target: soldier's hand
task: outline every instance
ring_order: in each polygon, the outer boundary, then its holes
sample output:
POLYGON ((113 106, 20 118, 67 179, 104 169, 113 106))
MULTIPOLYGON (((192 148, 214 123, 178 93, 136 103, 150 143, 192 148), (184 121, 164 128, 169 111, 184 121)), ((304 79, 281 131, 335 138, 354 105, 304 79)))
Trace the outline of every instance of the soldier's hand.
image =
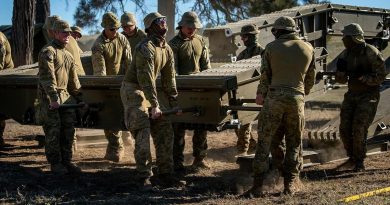
POLYGON ((50 111, 51 110, 58 109, 60 105, 59 104, 57 101, 53 101, 55 102, 51 102, 49 106, 50 111))
POLYGON ((153 107, 151 111, 151 118, 153 119, 157 119, 162 116, 162 113, 160 109, 158 108, 160 107, 153 107))
POLYGON ((256 104, 259 105, 263 105, 264 103, 264 99, 262 95, 263 94, 257 94, 256 99, 256 104))

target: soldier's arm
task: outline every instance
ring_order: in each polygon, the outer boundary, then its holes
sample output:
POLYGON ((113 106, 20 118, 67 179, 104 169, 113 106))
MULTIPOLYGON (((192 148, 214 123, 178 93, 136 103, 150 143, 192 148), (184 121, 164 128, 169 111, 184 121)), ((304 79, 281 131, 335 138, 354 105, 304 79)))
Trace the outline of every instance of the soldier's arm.
POLYGON ((308 69, 305 76, 304 83, 304 89, 305 95, 307 95, 311 92, 310 91, 314 85, 315 81, 315 57, 313 52, 312 59, 312 60, 308 69))
POLYGON ((149 101, 152 107, 159 107, 159 103, 158 103, 156 86, 155 82, 153 78, 154 62, 153 55, 150 50, 149 50, 144 46, 140 46, 140 51, 136 51, 135 54, 136 61, 139 66, 137 68, 137 77, 139 84, 141 87, 146 99, 149 101))
POLYGON ((176 74, 179 74, 179 68, 178 61, 179 63, 178 55, 178 51, 179 49, 177 44, 179 43, 177 42, 176 41, 176 37, 174 37, 170 42, 169 40, 169 45, 171 48, 173 52, 174 60, 175 64, 174 62, 174 68, 176 72, 176 74))
POLYGON ((257 90, 257 95, 262 95, 264 99, 267 95, 268 89, 271 83, 271 79, 272 73, 271 68, 268 59, 269 52, 268 54, 267 49, 264 53, 263 57, 262 55, 262 60, 261 69, 260 67, 261 72, 260 81, 257 90))
POLYGON ((79 81, 78 75, 77 72, 77 67, 75 63, 73 62, 71 62, 71 67, 69 71, 68 85, 67 89, 70 95, 71 95, 79 102, 83 101, 82 100, 82 96, 80 91, 81 85, 79 81))
POLYGON ((348 66, 347 62, 344 58, 345 54, 345 50, 344 52, 340 54, 337 60, 336 74, 335 77, 336 82, 341 83, 343 84, 348 82, 348 79, 346 71, 347 71, 347 66, 348 66))
POLYGON ((169 55, 167 63, 161 71, 161 80, 163 89, 165 93, 168 97, 169 103, 171 107, 175 107, 178 105, 177 100, 178 94, 176 84, 175 76, 174 61, 173 53, 169 48, 169 55))
POLYGON ((100 45, 94 45, 92 48, 92 54, 91 58, 93 67, 93 75, 100 76, 106 76, 106 70, 105 61, 103 53, 103 47, 100 45))
POLYGON ((124 62, 124 68, 127 70, 122 71, 121 74, 125 74, 126 72, 130 67, 132 60, 132 55, 131 46, 128 40, 123 35, 123 41, 122 39, 124 46, 124 50, 122 54, 122 62, 124 62))
POLYGON ((388 73, 386 72, 384 60, 383 56, 378 50, 378 54, 377 52, 376 55, 369 56, 372 60, 371 73, 367 74, 362 76, 361 81, 365 83, 370 86, 374 86, 379 85, 385 80, 386 76, 388 73))
POLYGON ((202 51, 200 59, 200 70, 203 71, 209 69, 211 69, 211 65, 209 55, 209 50, 203 38, 201 38, 202 47, 202 51))
POLYGON ((48 96, 50 100, 50 102, 59 102, 59 97, 56 89, 57 87, 57 83, 55 75, 54 57, 54 52, 49 50, 43 50, 39 55, 39 71, 38 75, 39 79, 39 83, 40 85, 48 96))
POLYGON ((4 64, 2 69, 9 69, 14 68, 14 66, 11 55, 11 47, 8 41, 4 35, 3 34, 4 42, 5 54, 4 58, 4 62, 3 62, 4 64))

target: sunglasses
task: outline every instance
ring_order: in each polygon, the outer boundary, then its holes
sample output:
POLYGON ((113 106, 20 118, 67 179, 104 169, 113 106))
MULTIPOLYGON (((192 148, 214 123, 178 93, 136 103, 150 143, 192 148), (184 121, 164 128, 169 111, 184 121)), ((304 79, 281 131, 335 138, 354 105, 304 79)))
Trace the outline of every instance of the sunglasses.
POLYGON ((163 18, 159 18, 154 20, 155 23, 158 24, 165 24, 166 23, 166 19, 164 16, 163 18))

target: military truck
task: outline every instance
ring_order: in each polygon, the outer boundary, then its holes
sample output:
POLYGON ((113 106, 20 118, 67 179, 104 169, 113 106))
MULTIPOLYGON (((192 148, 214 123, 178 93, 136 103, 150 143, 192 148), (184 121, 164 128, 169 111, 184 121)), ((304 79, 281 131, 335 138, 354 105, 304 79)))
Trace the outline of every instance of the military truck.
MULTIPOLYGON (((343 49, 341 29, 346 25, 355 22, 360 24, 365 32, 366 41, 380 48, 389 64, 390 50, 387 46, 389 40, 390 10, 384 9, 328 4, 313 4, 284 10, 205 30, 211 54, 211 60, 214 64, 214 68, 197 74, 185 76, 177 76, 177 85, 179 93, 179 106, 190 112, 180 116, 170 115, 171 121, 181 124, 188 129, 201 128, 213 131, 236 128, 255 119, 258 112, 261 108, 254 103, 256 89, 260 75, 261 58, 257 56, 250 59, 235 62, 235 57, 243 48, 239 39, 239 33, 242 26, 249 23, 257 25, 260 30, 260 44, 265 45, 274 39, 271 29, 275 20, 281 16, 289 16, 294 18, 299 28, 299 36, 309 42, 315 47, 316 65, 317 72, 328 71, 334 71, 337 57, 343 49)), ((119 92, 123 76, 107 76, 103 77, 87 76, 81 76, 80 81, 83 88, 84 100, 92 106, 88 112, 79 114, 77 127, 104 128, 117 128, 124 129, 123 120, 113 121, 109 120, 114 116, 118 119, 123 118, 123 110, 119 92)), ((37 84, 37 64, 0 71, 0 94, 4 100, 0 101, 0 112, 5 114, 22 124, 35 124, 34 112, 37 84)), ((325 86, 331 81, 331 77, 324 76, 306 99, 313 99, 317 96, 323 94, 325 86)), ((388 113, 378 112, 374 122, 383 122, 386 126, 388 113)), ((82 60, 85 68, 91 70, 90 55, 84 55, 82 60)), ((368 136, 373 136, 378 124, 373 124, 368 136)), ((167 102, 160 88, 158 84, 159 96, 163 102, 167 102)), ((167 113, 172 112, 166 109, 167 113)))

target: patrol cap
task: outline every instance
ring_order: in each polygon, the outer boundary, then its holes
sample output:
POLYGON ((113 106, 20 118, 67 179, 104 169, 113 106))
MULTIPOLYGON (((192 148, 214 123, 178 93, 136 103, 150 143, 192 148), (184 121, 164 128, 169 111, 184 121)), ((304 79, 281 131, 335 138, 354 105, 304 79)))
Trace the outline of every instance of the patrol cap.
POLYGON ((57 15, 54 15, 46 17, 45 22, 43 26, 44 29, 47 29, 52 30, 53 25, 55 21, 60 20, 60 17, 57 15))
POLYGON ((56 20, 53 25, 52 30, 62 32, 70 32, 72 31, 69 25, 66 21, 62 20, 56 20))
POLYGON ((166 18, 166 17, 157 12, 151 12, 153 13, 149 13, 146 17, 145 15, 144 22, 144 26, 146 30, 148 28, 152 25, 153 21, 159 18, 166 18))
POLYGON ((82 32, 81 34, 82 30, 80 27, 76 26, 72 26, 71 28, 72 32, 77 32, 80 36, 81 38, 82 36, 82 32))
POLYGON ((131 25, 135 25, 137 24, 136 19, 134 15, 135 14, 129 13, 131 12, 128 12, 124 13, 121 17, 121 21, 120 19, 122 27, 124 26, 131 25))
POLYGON ((297 31, 296 29, 296 25, 294 19, 290 17, 286 16, 281 16, 283 17, 280 17, 274 22, 273 29, 278 29, 290 31, 297 31))
POLYGON ((256 25, 254 24, 250 24, 243 26, 241 29, 240 35, 253 34, 258 34, 259 32, 259 30, 258 30, 256 25))
POLYGON ((203 27, 203 26, 200 21, 197 14, 196 13, 192 11, 188 11, 183 14, 181 19, 178 24, 179 26, 176 28, 178 29, 182 26, 186 26, 191 28, 195 28, 198 29, 203 27))
POLYGON ((114 13, 110 12, 108 12, 103 15, 103 16, 101 24, 102 27, 108 29, 114 29, 112 28, 118 29, 120 27, 120 23, 117 17, 114 13))

